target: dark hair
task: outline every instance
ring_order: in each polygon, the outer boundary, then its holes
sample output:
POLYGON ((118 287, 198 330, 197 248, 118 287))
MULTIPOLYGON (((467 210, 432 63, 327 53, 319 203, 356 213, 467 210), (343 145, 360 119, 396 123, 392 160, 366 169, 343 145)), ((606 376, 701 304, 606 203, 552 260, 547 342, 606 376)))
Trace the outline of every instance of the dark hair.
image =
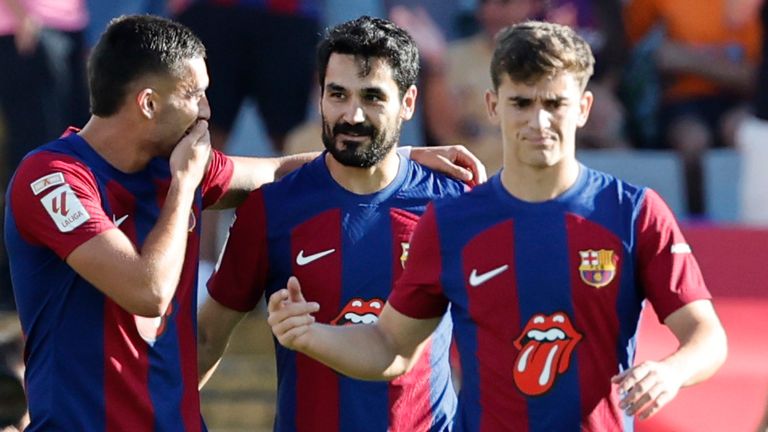
POLYGON ((100 116, 110 116, 118 111, 127 90, 127 86, 136 79, 147 74, 162 74, 177 75, 181 72, 183 64, 186 60, 205 56, 205 48, 201 41, 186 27, 174 21, 151 15, 131 15, 116 18, 112 20, 94 48, 88 62, 88 69, 91 109, 92 114, 100 116))
POLYGON ((581 85, 582 90, 586 89, 587 82, 593 73, 595 60, 588 43, 569 27, 554 23, 535 21, 529 21, 507 27, 496 36, 496 47, 494 51, 490 69, 491 77, 495 90, 500 84, 503 74, 508 74, 512 81, 528 83, 537 81, 542 78, 554 76, 562 72, 572 73, 581 85))
POLYGON ((370 58, 379 58, 385 60, 393 70, 393 76, 402 96, 408 88, 416 83, 419 71, 419 56, 415 43, 411 36, 404 30, 387 20, 363 16, 354 20, 346 22, 326 30, 323 38, 318 45, 318 77, 322 93, 325 82, 325 75, 331 53, 353 55, 361 60, 362 76, 367 76, 370 71, 370 58))

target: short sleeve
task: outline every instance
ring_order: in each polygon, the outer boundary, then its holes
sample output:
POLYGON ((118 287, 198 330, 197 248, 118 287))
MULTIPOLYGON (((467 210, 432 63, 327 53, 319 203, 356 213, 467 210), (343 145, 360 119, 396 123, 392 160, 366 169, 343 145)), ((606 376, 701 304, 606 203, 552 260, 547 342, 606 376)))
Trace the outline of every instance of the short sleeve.
POLYGON ((640 282, 646 296, 652 304, 662 322, 673 312, 692 301, 711 298, 703 279, 699 266, 670 209, 656 192, 648 189, 644 197, 637 222, 638 245, 637 256, 640 282))
POLYGON ((448 307, 448 300, 444 295, 440 281, 441 267, 441 259, 438 230, 434 207, 430 204, 416 226, 410 244, 408 259, 402 275, 397 281, 388 301, 397 311, 412 318, 420 319, 435 318, 443 315, 448 307))
POLYGON ((208 283, 208 291, 212 298, 229 309, 245 312, 253 310, 264 293, 268 269, 268 254, 266 230, 266 215, 262 191, 260 189, 251 193, 242 205, 238 208, 225 245, 215 271, 208 283))
POLYGON ((70 156, 49 152, 38 152, 24 159, 15 173, 9 194, 9 207, 20 235, 28 242, 46 247, 54 251, 60 258, 65 259, 73 250, 95 236, 115 226, 103 210, 101 198, 95 178, 89 168, 81 161, 70 156))
POLYGON ((213 150, 208 172, 205 177, 202 185, 203 203, 203 207, 206 208, 214 204, 228 191, 234 171, 234 162, 227 156, 218 150, 213 150))

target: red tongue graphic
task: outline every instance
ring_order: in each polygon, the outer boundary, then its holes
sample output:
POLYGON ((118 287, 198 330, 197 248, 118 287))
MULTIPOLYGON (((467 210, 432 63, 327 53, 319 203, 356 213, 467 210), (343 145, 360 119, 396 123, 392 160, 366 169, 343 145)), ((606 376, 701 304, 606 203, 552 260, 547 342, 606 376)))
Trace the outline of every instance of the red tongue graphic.
POLYGON ((541 342, 531 339, 521 348, 514 363, 513 377, 518 388, 525 394, 535 396, 546 392, 551 388, 558 373, 564 372, 568 365, 568 357, 563 364, 563 355, 570 355, 569 340, 543 341, 541 342))

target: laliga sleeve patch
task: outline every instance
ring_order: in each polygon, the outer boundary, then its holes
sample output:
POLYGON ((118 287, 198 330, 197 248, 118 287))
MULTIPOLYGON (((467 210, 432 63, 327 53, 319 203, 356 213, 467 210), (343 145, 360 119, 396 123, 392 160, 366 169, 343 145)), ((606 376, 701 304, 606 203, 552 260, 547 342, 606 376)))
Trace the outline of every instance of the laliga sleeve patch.
POLYGON ((44 207, 55 223, 57 228, 61 232, 70 232, 88 220, 90 216, 79 199, 72 190, 68 184, 64 184, 48 194, 41 198, 41 202, 44 207))

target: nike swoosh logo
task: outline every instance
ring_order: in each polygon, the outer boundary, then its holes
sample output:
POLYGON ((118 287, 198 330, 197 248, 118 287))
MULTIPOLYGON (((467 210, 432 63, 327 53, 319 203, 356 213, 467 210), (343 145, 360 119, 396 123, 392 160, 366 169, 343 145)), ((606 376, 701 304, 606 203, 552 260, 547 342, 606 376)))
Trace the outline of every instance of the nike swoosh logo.
POLYGON ((127 219, 129 215, 126 214, 118 219, 116 219, 116 217, 113 213, 113 223, 114 223, 116 227, 118 227, 127 219))
POLYGON ((507 270, 510 266, 506 264, 501 266, 487 272, 481 274, 477 274, 477 270, 473 269, 470 275, 469 280, 469 284, 474 287, 476 287, 497 276, 507 270))
POLYGON ((331 254, 335 252, 335 249, 330 249, 324 251, 313 254, 306 256, 304 254, 304 250, 300 251, 296 258, 296 263, 301 266, 303 266, 331 254))

